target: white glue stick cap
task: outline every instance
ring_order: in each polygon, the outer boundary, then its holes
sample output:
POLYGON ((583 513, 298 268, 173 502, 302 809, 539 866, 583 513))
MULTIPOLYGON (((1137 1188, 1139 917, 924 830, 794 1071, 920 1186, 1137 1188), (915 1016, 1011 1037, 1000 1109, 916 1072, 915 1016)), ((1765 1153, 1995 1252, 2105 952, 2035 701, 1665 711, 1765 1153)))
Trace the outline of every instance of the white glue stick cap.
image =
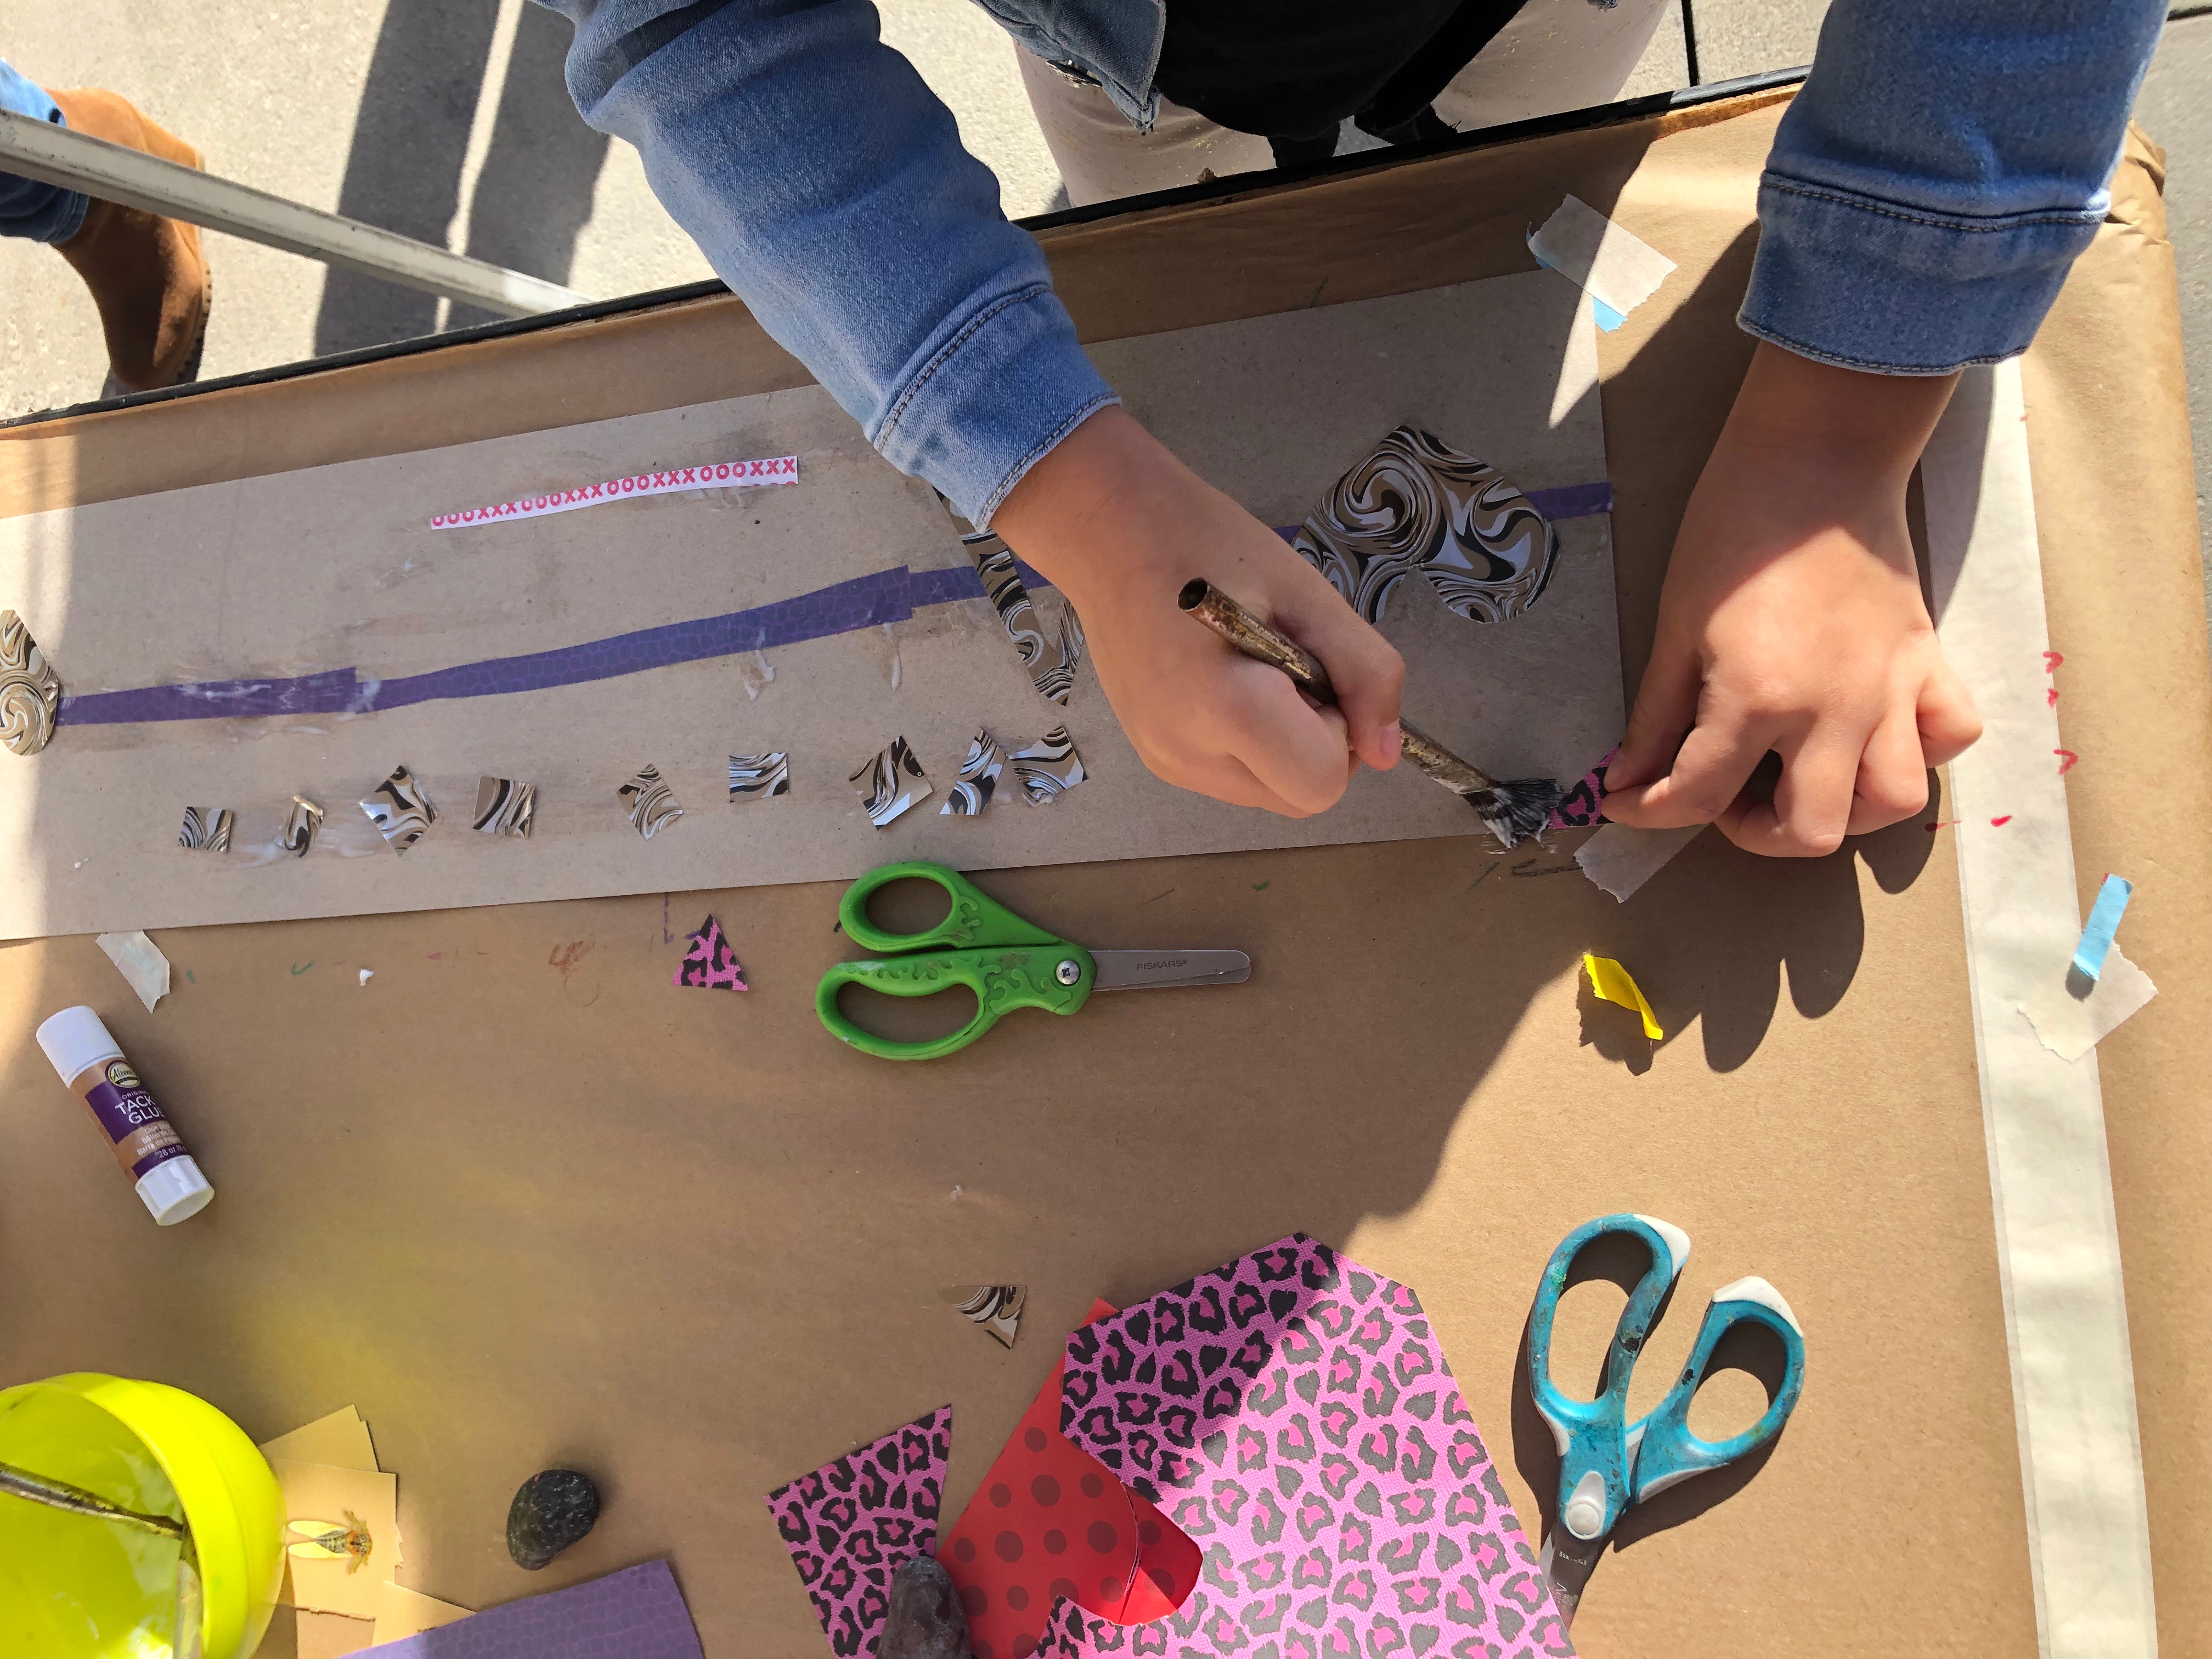
POLYGON ((137 1192, 158 1225, 171 1226, 196 1214, 212 1200, 215 1190, 189 1155, 173 1158, 155 1166, 136 1182, 137 1192))
POLYGON ((36 1039, 64 1084, 70 1083, 90 1066, 124 1057, 122 1050, 95 1012, 88 1006, 79 1006, 62 1010, 42 1023, 36 1030, 36 1039))

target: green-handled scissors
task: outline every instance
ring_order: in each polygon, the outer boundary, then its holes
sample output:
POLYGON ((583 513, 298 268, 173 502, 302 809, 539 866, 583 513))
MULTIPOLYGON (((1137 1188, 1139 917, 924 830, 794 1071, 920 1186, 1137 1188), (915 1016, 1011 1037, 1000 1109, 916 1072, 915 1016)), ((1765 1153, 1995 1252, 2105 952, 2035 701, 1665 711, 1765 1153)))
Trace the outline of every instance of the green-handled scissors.
POLYGON ((974 1042, 1005 1013, 1018 1007, 1037 1007, 1064 1015, 1079 1012, 1093 991, 1241 983, 1250 977, 1249 957, 1234 950, 1090 950, 1051 934, 1003 908, 948 866, 919 861, 889 864, 864 875, 846 891, 838 908, 842 928, 860 947, 883 953, 883 958, 840 963, 825 973, 817 991, 817 1016, 829 1032, 866 1054, 892 1060, 922 1060, 948 1055, 974 1042), (932 1041, 905 1042, 882 1038, 852 1024, 837 1007, 838 990, 848 982, 900 998, 925 996, 960 985, 974 992, 976 1015, 960 1030, 932 1041), (942 888, 951 902, 946 916, 932 928, 911 935, 885 932, 866 915, 870 899, 887 884, 904 879, 921 879, 942 888))

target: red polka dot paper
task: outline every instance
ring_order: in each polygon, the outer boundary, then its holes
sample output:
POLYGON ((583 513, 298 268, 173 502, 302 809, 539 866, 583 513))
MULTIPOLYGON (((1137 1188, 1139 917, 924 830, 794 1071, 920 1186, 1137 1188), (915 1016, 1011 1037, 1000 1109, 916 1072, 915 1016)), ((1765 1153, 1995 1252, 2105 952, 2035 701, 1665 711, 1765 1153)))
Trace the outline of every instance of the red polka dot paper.
POLYGON ((1062 1387, 1061 1429, 1142 1495, 1153 1498, 1204 1553, 1199 1583, 1180 1608, 1155 1624, 1127 1632, 1064 1608, 1048 1639, 1068 1656, 1123 1651, 1193 1659, 1273 1654, 1282 1659, 1529 1659, 1573 1653, 1534 1556, 1413 1291, 1296 1234, 1070 1335, 1062 1387))
MULTIPOLYGON (((1180 1605, 1197 1579, 1199 1550, 1148 1501, 1130 1492, 1091 1455, 1070 1443, 1060 1432, 1060 1372, 1055 1366, 939 1552, 968 1613, 973 1659, 1028 1659, 1042 1645, 1057 1604, 1065 1601, 1115 1625, 1137 1624, 1158 1619, 1180 1605)), ((1113 1315, 1111 1305, 1098 1301, 1089 1316, 1094 1320, 1113 1315)))

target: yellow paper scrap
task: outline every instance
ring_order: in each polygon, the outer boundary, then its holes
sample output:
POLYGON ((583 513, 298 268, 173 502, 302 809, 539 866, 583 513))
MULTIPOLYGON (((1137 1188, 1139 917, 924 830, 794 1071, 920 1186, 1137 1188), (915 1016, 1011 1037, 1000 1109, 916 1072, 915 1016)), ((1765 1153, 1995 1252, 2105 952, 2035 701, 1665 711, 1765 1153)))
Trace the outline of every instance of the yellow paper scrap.
POLYGON ((1632 976, 1620 962, 1585 952, 1583 963, 1594 992, 1599 998, 1638 1012, 1645 1036, 1655 1042, 1665 1037, 1651 1008, 1632 976))
POLYGON ((390 1643, 471 1616, 470 1610, 444 1602, 386 1580, 380 1587, 374 1638, 376 1645, 390 1643))
POLYGON ((270 1461, 282 1460, 373 1472, 380 1469, 369 1431, 355 1407, 349 1406, 261 1445, 259 1449, 270 1461))
POLYGON ((396 1515, 396 1477, 380 1473, 273 1459, 270 1461, 284 1497, 286 1559, 295 1606, 305 1611, 338 1613, 372 1622, 378 1614, 380 1586, 402 1561, 396 1515), (317 1542, 331 1539, 336 1548, 317 1542))

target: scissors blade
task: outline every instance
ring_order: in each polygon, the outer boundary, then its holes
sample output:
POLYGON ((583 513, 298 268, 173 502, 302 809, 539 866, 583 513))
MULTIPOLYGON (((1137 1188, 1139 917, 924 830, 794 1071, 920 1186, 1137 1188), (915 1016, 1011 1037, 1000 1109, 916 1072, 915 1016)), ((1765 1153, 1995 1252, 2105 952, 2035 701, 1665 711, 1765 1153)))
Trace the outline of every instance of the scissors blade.
POLYGON ((1540 1560, 1563 1626, 1571 1626, 1586 1583, 1605 1544, 1604 1536, 1590 1540, 1580 1540, 1557 1525, 1543 1543, 1540 1560))
POLYGON ((1163 988, 1244 982, 1250 975, 1250 959, 1244 952, 1231 950, 1156 951, 1099 950, 1091 952, 1097 965, 1093 990, 1102 991, 1133 988, 1163 988))

